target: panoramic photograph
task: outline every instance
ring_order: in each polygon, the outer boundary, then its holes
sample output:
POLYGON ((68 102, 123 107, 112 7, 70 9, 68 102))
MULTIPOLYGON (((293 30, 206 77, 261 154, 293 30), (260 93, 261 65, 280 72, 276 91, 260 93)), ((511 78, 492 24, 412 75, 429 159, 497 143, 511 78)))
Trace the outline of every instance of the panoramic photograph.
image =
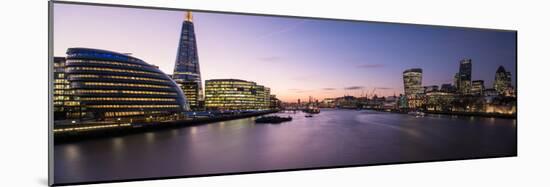
POLYGON ((516 31, 374 22, 175 10, 54 3, 52 16, 53 46, 51 92, 53 116, 53 178, 55 184, 67 184, 276 171, 390 164, 517 156, 517 35, 516 31))

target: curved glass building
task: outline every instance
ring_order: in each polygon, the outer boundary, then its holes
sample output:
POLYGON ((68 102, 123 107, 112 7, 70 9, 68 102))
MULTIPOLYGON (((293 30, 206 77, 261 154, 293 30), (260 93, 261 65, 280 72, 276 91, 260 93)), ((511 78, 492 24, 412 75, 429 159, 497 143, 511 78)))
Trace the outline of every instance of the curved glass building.
POLYGON ((97 49, 81 48, 69 48, 67 51, 66 68, 65 73, 76 98, 80 103, 80 108, 86 116, 83 117, 102 120, 115 119, 119 120, 123 119, 160 118, 189 110, 189 106, 186 98, 182 91, 174 81, 156 67, 145 62, 139 59, 128 55, 115 52, 97 49))

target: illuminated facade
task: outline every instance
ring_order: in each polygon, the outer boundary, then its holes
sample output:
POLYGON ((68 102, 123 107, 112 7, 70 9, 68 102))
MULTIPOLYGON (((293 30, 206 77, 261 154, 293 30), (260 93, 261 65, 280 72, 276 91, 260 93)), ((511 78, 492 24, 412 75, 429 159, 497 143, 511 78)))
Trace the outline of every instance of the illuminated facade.
POLYGON ((471 84, 472 84, 471 80, 472 64, 472 60, 470 59, 464 59, 460 61, 460 65, 459 69, 457 86, 459 94, 470 94, 471 90, 471 84))
POLYGON ((257 85, 257 83, 255 87, 256 93, 256 102, 257 108, 263 109, 269 108, 270 102, 270 88, 266 87, 262 85, 257 85))
POLYGON ((75 100, 74 92, 71 88, 69 83, 65 72, 66 66, 66 58, 62 57, 54 57, 53 68, 54 79, 53 88, 53 94, 54 116, 55 119, 78 118, 79 116, 79 102, 75 100))
POLYGON ((509 96, 513 95, 512 78, 511 73, 505 70, 504 66, 499 66, 497 70, 495 75, 494 88, 500 96, 501 95, 509 96))
POLYGON ((65 68, 66 76, 71 88, 80 104, 79 109, 85 113, 85 118, 104 120, 111 120, 116 118, 118 120, 136 120, 146 116, 150 118, 158 117, 180 113, 189 109, 186 98, 182 91, 174 81, 156 67, 136 58, 123 54, 104 50, 83 48, 70 48, 67 51, 66 70, 65 68))
POLYGON ((203 99, 202 90, 201 76, 198 55, 197 44, 194 30, 194 26, 191 12, 186 12, 185 18, 182 24, 179 42, 174 70, 172 77, 184 92, 187 97, 190 106, 192 110, 199 110, 200 106, 199 105, 203 99))
POLYGON ((404 87, 405 97, 407 97, 408 104, 408 108, 417 108, 421 107, 423 103, 423 99, 424 89, 422 86, 422 69, 418 68, 414 68, 412 69, 404 70, 403 75, 404 87))
POLYGON ((193 110, 200 110, 200 108, 202 108, 200 99, 199 98, 202 94, 199 93, 200 87, 200 83, 195 82, 183 81, 177 81, 178 86, 181 88, 189 102, 190 108, 193 110))
POLYGON ((269 109, 270 103, 270 89, 264 86, 259 85, 253 82, 235 79, 214 79, 205 81, 205 107, 210 110, 265 110, 269 109))
POLYGON ((276 95, 270 95, 269 101, 270 103, 269 108, 272 109, 280 109, 282 104, 281 99, 280 101, 277 97, 276 99, 276 95))
POLYGON ((425 106, 426 110, 431 111, 451 111, 452 109, 452 103, 455 98, 455 94, 453 93, 446 92, 440 91, 435 91, 427 93, 426 92, 425 102, 425 106))
POLYGON ((409 96, 418 95, 423 93, 422 80, 422 69, 418 68, 412 68, 414 69, 409 69, 404 71, 403 73, 404 89, 405 95, 409 96))
POLYGON ((475 80, 473 81, 472 82, 471 93, 472 95, 476 95, 480 96, 483 95, 484 89, 485 91, 484 81, 482 80, 475 80))

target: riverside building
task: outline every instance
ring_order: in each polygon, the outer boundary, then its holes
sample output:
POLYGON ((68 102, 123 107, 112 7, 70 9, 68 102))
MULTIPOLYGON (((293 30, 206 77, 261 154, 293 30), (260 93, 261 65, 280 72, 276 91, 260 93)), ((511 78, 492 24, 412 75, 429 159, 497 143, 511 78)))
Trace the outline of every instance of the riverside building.
POLYGON ((270 89, 264 86, 256 84, 255 82, 247 81, 236 79, 213 79, 205 81, 205 107, 209 110, 268 110, 270 106, 270 89))
POLYGON ((65 69, 65 73, 71 89, 78 103, 79 110, 84 114, 81 118, 110 121, 109 120, 135 121, 138 120, 147 120, 149 121, 180 113, 189 110, 189 106, 186 98, 182 91, 174 81, 156 67, 130 55, 100 49, 78 48, 68 48, 65 69))
POLYGON ((404 88, 405 96, 407 99, 408 104, 408 108, 412 109, 421 107, 423 103, 423 99, 424 89, 422 86, 422 69, 418 68, 412 68, 414 69, 409 69, 404 71, 403 74, 404 88))

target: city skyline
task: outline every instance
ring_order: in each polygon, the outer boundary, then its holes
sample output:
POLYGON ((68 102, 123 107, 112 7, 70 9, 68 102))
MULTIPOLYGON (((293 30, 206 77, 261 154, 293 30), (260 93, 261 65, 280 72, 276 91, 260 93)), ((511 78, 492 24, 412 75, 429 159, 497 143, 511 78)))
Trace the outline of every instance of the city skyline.
MULTIPOLYGON (((203 80, 216 79, 232 78, 250 80, 271 88, 272 93, 284 101, 307 100, 310 95, 318 99, 348 95, 358 96, 363 93, 370 93, 375 87, 377 96, 386 96, 403 93, 402 71, 411 68, 423 68, 423 86, 452 83, 453 77, 459 70, 459 61, 464 58, 472 58, 472 80, 484 80, 486 88, 492 88, 495 72, 500 65, 512 73, 513 87, 516 83, 515 33, 503 31, 452 28, 427 26, 307 19, 193 12, 194 22, 203 80)), ((62 5, 56 5, 54 29, 54 56, 64 56, 68 47, 91 47, 131 53, 145 61, 158 66, 164 73, 171 73, 175 62, 181 22, 184 18, 184 11, 151 10, 107 7, 62 5)))

